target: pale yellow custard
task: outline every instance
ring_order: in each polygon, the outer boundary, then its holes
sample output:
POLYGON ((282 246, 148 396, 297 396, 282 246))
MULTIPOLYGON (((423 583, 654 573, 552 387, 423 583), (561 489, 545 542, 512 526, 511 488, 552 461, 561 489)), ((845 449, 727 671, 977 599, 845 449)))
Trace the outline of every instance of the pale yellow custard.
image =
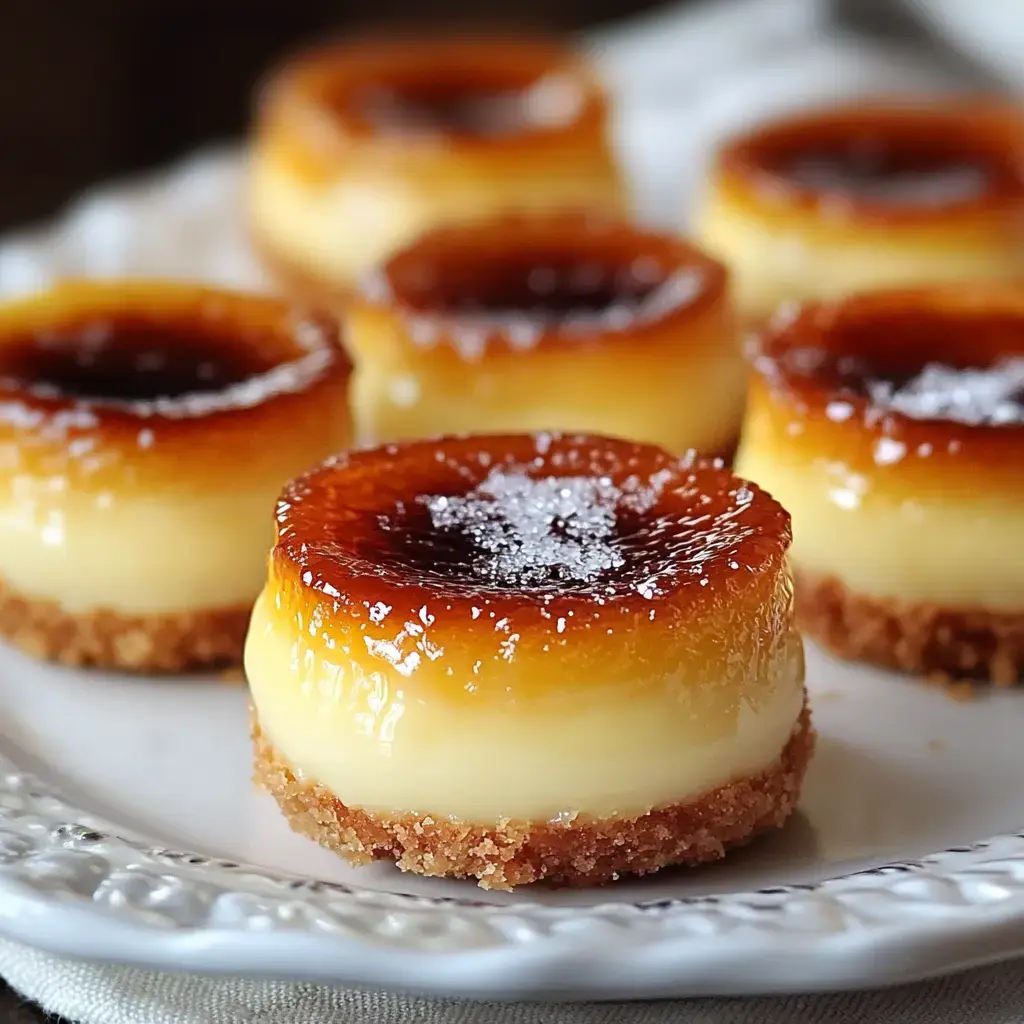
POLYGON ((266 554, 274 537, 266 518, 284 479, 350 441, 347 390, 349 368, 332 323, 305 316, 275 300, 178 283, 138 280, 67 283, 47 292, 0 305, 0 634, 34 653, 73 664, 135 669, 174 670, 240 660, 246 618, 260 588, 266 554))
POLYGON ((287 486, 278 505, 276 541, 247 639, 245 665, 252 695, 256 779, 273 794, 292 826, 357 863, 388 856, 406 870, 479 879, 484 886, 504 888, 543 878, 583 885, 719 858, 727 848, 784 823, 795 805, 813 741, 805 692, 803 646, 793 624, 793 586, 784 563, 789 517, 772 499, 717 465, 673 456, 661 449, 598 436, 547 434, 446 438, 358 451, 328 461, 287 486))
POLYGON ((1024 116, 1012 107, 972 101, 917 102, 894 100, 883 103, 871 101, 787 115, 730 139, 716 156, 697 219, 696 238, 734 271, 738 308, 749 319, 760 322, 783 303, 834 298, 877 287, 934 284, 964 280, 1007 280, 1024 273, 1024 116))
POLYGON ((737 307, 748 320, 760 322, 786 303, 835 298, 878 287, 978 280, 1010 279, 1024 274, 1024 249, 1006 222, 990 231, 958 234, 951 231, 850 227, 848 231, 808 229, 796 215, 792 220, 762 219, 720 190, 711 190, 701 210, 695 234, 703 246, 732 269, 737 307))
POLYGON ((976 284, 867 293, 831 304, 809 306, 793 317, 778 317, 760 339, 737 469, 783 501, 793 516, 794 541, 790 557, 796 578, 798 618, 808 632, 838 653, 925 675, 982 678, 1013 685, 1024 673, 1024 578, 1018 553, 1024 529, 1021 483, 1024 470, 1024 305, 1018 285, 976 284))
POLYGON ((628 817, 699 794, 760 771, 775 761, 793 732, 804 702, 802 648, 795 634, 784 658, 769 665, 773 678, 752 680, 747 694, 724 683, 720 705, 713 719, 687 699, 692 681, 683 667, 651 687, 638 677, 634 694, 617 680, 592 679, 585 698, 566 692, 557 676, 530 680, 539 693, 524 707, 515 702, 431 699, 412 682, 384 673, 365 657, 324 661, 306 633, 276 613, 269 589, 256 604, 246 648, 246 674, 263 734, 297 771, 329 788, 348 807, 391 813, 419 809, 469 822, 490 823, 502 818, 542 821, 565 816, 628 817))
POLYGON ((536 213, 573 209, 615 214, 625 210, 625 192, 606 134, 606 102, 599 84, 580 57, 552 42, 494 37, 404 40, 336 46, 296 57, 273 75, 261 97, 250 158, 249 217, 260 250, 286 283, 324 294, 348 291, 363 274, 427 230, 515 212, 536 213))
MULTIPOLYGON (((1024 535, 1024 514, 1018 492, 993 493, 974 487, 925 492, 898 481, 902 467, 880 467, 866 473, 839 458, 808 458, 798 439, 790 446, 768 439, 755 426, 739 452, 736 468, 744 476, 760 482, 791 512, 795 525, 791 561, 796 570, 838 578, 858 594, 954 607, 976 607, 1000 611, 1024 611, 1024 579, 1019 562, 1010 556, 1024 535)), ((926 464, 932 453, 911 448, 900 460, 926 464)), ((755 409, 751 414, 752 423, 759 415, 755 409)))
POLYGON ((0 497, 0 563, 5 583, 27 598, 57 602, 70 613, 104 610, 144 614, 249 604, 259 591, 264 571, 264 556, 274 537, 266 516, 278 493, 276 484, 237 493, 191 497, 179 494, 122 496, 112 492, 53 498, 54 492, 29 480, 9 488, 6 502, 0 497))
POLYGON ((394 255, 344 309, 345 334, 355 365, 352 400, 357 435, 366 444, 451 434, 554 430, 591 431, 664 446, 674 452, 732 453, 741 420, 747 377, 726 269, 684 240, 593 217, 563 215, 556 217, 513 217, 431 232, 394 255))
POLYGON ((532 160, 481 176, 469 161, 461 167, 457 155, 446 154, 442 169, 432 156, 416 174, 412 158, 397 171, 368 167, 363 174, 354 169, 334 180, 308 180, 296 173, 278 151, 255 151, 250 158, 249 204, 251 220, 258 244, 275 267, 287 268, 285 275, 343 289, 354 287, 365 273, 430 229, 486 219, 504 213, 543 213, 583 208, 612 213, 623 209, 620 186, 604 166, 567 168, 564 173, 554 174, 551 167, 532 160))

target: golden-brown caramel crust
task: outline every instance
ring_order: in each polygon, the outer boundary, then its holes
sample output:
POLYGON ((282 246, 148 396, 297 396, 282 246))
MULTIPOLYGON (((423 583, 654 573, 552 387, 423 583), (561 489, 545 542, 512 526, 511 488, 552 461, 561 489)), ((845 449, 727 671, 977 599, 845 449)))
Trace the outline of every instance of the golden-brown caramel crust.
POLYGON ((328 47, 296 57, 271 76, 260 97, 256 128, 260 145, 281 151, 295 171, 315 181, 333 176, 348 159, 353 145, 372 148, 376 159, 401 162, 412 148, 441 156, 445 150, 482 154, 496 162, 543 153, 548 146, 585 148, 603 136, 607 111, 604 93, 595 77, 566 47, 536 38, 469 37, 394 41, 375 40, 328 47), (477 94, 522 95, 547 80, 573 91, 564 116, 517 123, 509 131, 477 133, 449 125, 444 132, 397 130, 368 115, 363 101, 370 91, 394 90, 400 98, 434 102, 477 94))
POLYGON ((112 670, 169 673, 239 665, 251 611, 248 605, 173 613, 130 615, 116 611, 67 612, 59 603, 26 597, 0 581, 0 636, 29 655, 75 667, 100 667, 112 670))
POLYGON ((903 382, 935 363, 956 370, 988 369, 1003 361, 1024 358, 1024 295, 1019 284, 970 284, 882 291, 809 306, 777 316, 758 341, 753 354, 756 373, 751 394, 749 423, 768 446, 841 460, 850 471, 899 481, 900 486, 925 494, 937 488, 1016 488, 1024 460, 1024 422, 965 422, 950 418, 915 416, 873 402, 869 382, 903 382))
MULTIPOLYGON (((728 302, 725 267, 686 241, 592 214, 568 212, 539 216, 515 214, 480 222, 433 229, 390 258, 367 282, 355 307, 365 315, 378 311, 398 316, 405 328, 384 338, 407 349, 427 351, 435 360, 488 362, 557 347, 576 346, 590 351, 604 346, 622 347, 624 359, 670 337, 676 345, 670 355, 679 360, 700 357, 695 345, 730 346, 732 337, 694 335, 693 328, 712 309, 728 302)), ((727 316, 726 330, 734 326, 727 316)))
POLYGON ((841 658, 867 662, 941 682, 959 679, 986 680, 998 686, 1012 686, 1024 681, 1024 613, 991 612, 981 609, 960 609, 856 594, 836 579, 797 572, 796 603, 798 622, 806 633, 841 658))
POLYGON ((292 827, 358 866, 376 859, 393 859, 400 869, 426 875, 477 879, 483 889, 506 889, 543 880, 566 886, 598 886, 623 876, 648 874, 673 865, 697 865, 722 858, 728 849, 743 845, 762 833, 782 826, 796 807, 803 778, 815 745, 809 707, 805 705, 797 725, 778 761, 756 776, 738 780, 690 800, 628 819, 588 819, 581 816, 569 823, 500 821, 487 825, 413 814, 382 815, 347 807, 316 781, 299 777, 262 734, 254 716, 255 780, 275 798, 292 827))
POLYGON ((324 423, 336 421, 337 447, 348 441, 347 388, 350 366, 337 339, 337 328, 326 320, 307 316, 276 300, 169 281, 67 282, 46 293, 0 305, 0 460, 17 475, 65 479, 73 491, 179 489, 232 478, 233 485, 243 485, 253 473, 294 472, 294 464, 317 458, 325 445, 305 456, 306 436, 324 437, 324 423), (253 460, 253 443, 262 444, 261 459, 253 460))
POLYGON ((463 681, 478 679, 480 697, 516 686, 523 659, 573 658, 569 686, 595 677, 636 685, 637 659, 675 673, 706 647, 707 664, 693 664, 694 681, 712 672, 701 692, 711 701, 730 693, 723 677, 731 671, 721 655, 721 637, 729 634, 737 647, 749 643, 752 658, 785 657, 792 597, 784 556, 790 541, 789 516, 772 498, 716 465, 673 457, 660 448, 592 436, 556 435, 495 435, 394 445, 335 458, 288 485, 278 506, 277 541, 270 560, 270 583, 279 613, 303 624, 304 643, 320 643, 363 658, 367 651, 404 675, 406 688, 436 676, 436 686, 462 692, 463 681), (494 474, 526 474, 530 479, 577 478, 604 480, 621 494, 610 542, 622 560, 594 575, 542 574, 528 582, 490 570, 464 532, 436 528, 424 500, 429 496, 464 496, 494 474))
POLYGON ((715 173, 717 183, 736 201, 756 210, 759 216, 787 220, 795 216, 820 221, 821 231, 833 231, 838 223, 856 224, 859 228, 930 227, 947 229, 979 222, 998 230, 1021 231, 1018 219, 1024 207, 1024 113, 1015 106, 984 100, 944 101, 940 104, 893 100, 864 102, 788 116, 736 137, 719 152, 715 173), (926 179, 914 196, 881 196, 871 190, 804 181, 793 169, 800 160, 850 161, 851 167, 877 165, 878 173, 940 174, 951 169, 971 173, 976 186, 921 200, 928 192, 926 179))
POLYGON ((600 598, 602 606, 623 602, 629 614, 648 611, 650 598, 641 593, 646 582, 658 595, 684 598, 698 607, 736 592, 737 571, 753 576, 780 567, 790 540, 789 515, 769 496, 716 463, 671 455, 658 447, 596 436, 551 433, 538 435, 496 435, 428 440, 340 454, 286 485, 279 503, 273 564, 282 574, 302 578, 303 585, 331 597, 362 622, 366 599, 399 601, 414 615, 424 601, 440 598, 468 606, 483 595, 519 603, 534 597, 555 595, 569 607, 600 598), (431 495, 460 496, 499 472, 524 472, 532 478, 601 478, 623 491, 616 531, 625 556, 622 564, 593 578, 551 577, 518 587, 516 580, 476 573, 471 563, 475 547, 464 535, 435 528, 423 500, 431 495))

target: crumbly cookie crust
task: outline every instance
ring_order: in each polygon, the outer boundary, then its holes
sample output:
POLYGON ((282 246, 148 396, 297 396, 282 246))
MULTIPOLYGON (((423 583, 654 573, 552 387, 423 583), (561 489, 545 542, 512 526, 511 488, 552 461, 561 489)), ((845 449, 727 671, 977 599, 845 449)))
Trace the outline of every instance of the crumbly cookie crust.
POLYGON ((566 886, 596 886, 626 875, 645 875, 670 865, 695 865, 721 858, 729 848, 743 845, 762 832, 780 827, 794 810, 815 740, 806 703, 793 733, 778 761, 760 774, 732 782, 697 798, 628 819, 576 819, 571 822, 528 822, 501 820, 491 826, 411 814, 384 815, 348 808, 321 785, 299 777, 263 735, 254 714, 255 781, 272 794, 292 827, 356 865, 377 859, 393 859, 400 869, 425 875, 476 878, 483 889, 505 889, 542 880, 566 886))
POLYGON ((942 683, 960 679, 973 679, 1007 687, 1024 682, 1024 613, 1007 613, 951 608, 936 604, 910 603, 856 594, 837 579, 796 572, 796 606, 798 623, 804 632, 841 658, 868 662, 942 683))
POLYGON ((248 605, 190 612, 132 615, 106 610, 77 613, 65 610, 59 603, 27 597, 0 581, 0 636, 29 655, 71 666, 142 672, 175 672, 240 665, 251 609, 248 605))

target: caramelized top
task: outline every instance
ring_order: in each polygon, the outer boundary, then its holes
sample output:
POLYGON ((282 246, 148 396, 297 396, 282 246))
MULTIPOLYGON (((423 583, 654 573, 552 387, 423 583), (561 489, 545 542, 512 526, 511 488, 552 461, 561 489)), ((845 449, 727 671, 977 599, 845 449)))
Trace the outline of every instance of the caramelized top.
POLYGON ((789 515, 768 496, 715 465, 677 459, 659 448, 596 437, 543 434, 444 439, 356 452, 326 463, 287 486, 277 509, 278 539, 273 555, 274 571, 331 600, 337 611, 358 622, 373 623, 393 611, 397 620, 456 617, 469 629, 495 630, 495 619, 513 615, 519 628, 526 618, 554 636, 606 616, 609 627, 624 616, 648 619, 727 606, 747 589, 749 580, 780 567, 790 539, 789 515))
POLYGON ((370 85, 354 95, 345 94, 334 98, 339 116, 370 126, 377 135, 448 137, 454 139, 485 138, 532 130, 538 125, 538 112, 531 110, 532 87, 523 88, 505 83, 474 85, 470 82, 443 80, 439 80, 410 81, 370 85))
POLYGON ((425 347, 447 344, 464 359, 478 359, 489 345, 522 351, 545 345, 590 342, 640 334, 671 319, 695 317, 725 295, 726 273, 722 266, 686 242, 633 227, 572 213, 545 217, 512 216, 489 222, 433 230, 390 259, 364 286, 363 293, 369 304, 396 310, 408 323, 411 343, 425 347))
POLYGON ((9 392, 25 391, 85 403, 139 410, 152 403, 154 411, 170 412, 173 405, 188 396, 196 396, 196 403, 182 402, 182 414, 189 415, 207 403, 209 395, 238 386, 273 369, 275 353, 263 336, 231 336, 214 329, 216 325, 193 315, 153 318, 142 311, 132 310, 112 317, 104 313, 84 314, 81 319, 38 328, 27 325, 22 332, 8 335, 0 348, 0 385, 9 392))
POLYGON ((1024 296, 1018 285, 971 285, 892 290, 811 306, 797 313, 778 317, 760 342, 754 365, 777 398, 782 398, 793 422, 816 422, 859 433, 868 442, 874 465, 902 464, 905 458, 926 458, 933 462, 971 458, 1002 465, 1010 453, 1024 458, 1024 296))
POLYGON ((418 145, 470 148, 536 145, 545 138, 562 138, 582 130, 604 129, 605 101, 598 83, 571 50, 544 40, 468 37, 393 41, 376 40, 331 47, 296 57, 275 76, 261 99, 261 124, 294 133, 308 151, 324 153, 353 139, 406 149, 413 141, 418 145))
POLYGON ((868 103, 797 115, 763 126, 733 140, 720 152, 719 165, 724 179, 766 209, 814 209, 831 220, 850 218, 880 222, 924 220, 938 216, 967 215, 1024 204, 1024 114, 980 102, 949 101, 942 103, 868 103))
POLYGON ((220 454, 213 439, 242 441, 270 405, 281 413, 306 394, 345 385, 350 370, 332 324, 295 314, 283 302, 169 282, 69 282, 41 295, 0 305, 0 443, 19 445, 19 462, 57 467, 79 452, 82 464, 101 466, 103 446, 134 451, 149 458, 203 442, 208 450, 195 449, 194 459, 217 464, 220 454))

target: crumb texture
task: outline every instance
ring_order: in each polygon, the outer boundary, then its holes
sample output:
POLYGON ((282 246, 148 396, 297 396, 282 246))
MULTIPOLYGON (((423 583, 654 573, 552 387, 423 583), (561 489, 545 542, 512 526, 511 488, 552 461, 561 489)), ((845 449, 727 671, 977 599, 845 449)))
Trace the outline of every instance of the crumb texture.
POLYGON ((75 667, 91 667, 144 672, 181 672, 206 668, 221 668, 240 665, 251 608, 245 606, 176 613, 133 615, 104 610, 73 614, 54 602, 27 598, 0 582, 0 636, 29 655, 75 667))
POLYGON ((525 822, 499 820, 493 827, 414 814, 383 815, 347 807, 322 786, 298 777, 263 735, 254 716, 255 780, 273 795, 292 827, 358 866, 376 859, 393 859, 400 869, 426 875, 476 879, 484 889, 505 889, 542 880, 566 886, 596 886, 626 875, 644 875, 671 865, 694 865, 722 858, 728 849, 744 844, 760 833, 782 826, 797 805, 801 783, 815 744, 809 709, 806 705, 780 760, 759 775, 741 779, 689 801, 627 819, 584 819, 525 822))
POLYGON ((935 682, 969 679, 990 682, 999 686, 1012 686, 1024 681, 1024 614, 955 609, 929 604, 915 604, 854 594, 835 578, 819 578, 798 572, 796 590, 797 619, 803 631, 841 658, 864 661, 924 677, 935 682))

